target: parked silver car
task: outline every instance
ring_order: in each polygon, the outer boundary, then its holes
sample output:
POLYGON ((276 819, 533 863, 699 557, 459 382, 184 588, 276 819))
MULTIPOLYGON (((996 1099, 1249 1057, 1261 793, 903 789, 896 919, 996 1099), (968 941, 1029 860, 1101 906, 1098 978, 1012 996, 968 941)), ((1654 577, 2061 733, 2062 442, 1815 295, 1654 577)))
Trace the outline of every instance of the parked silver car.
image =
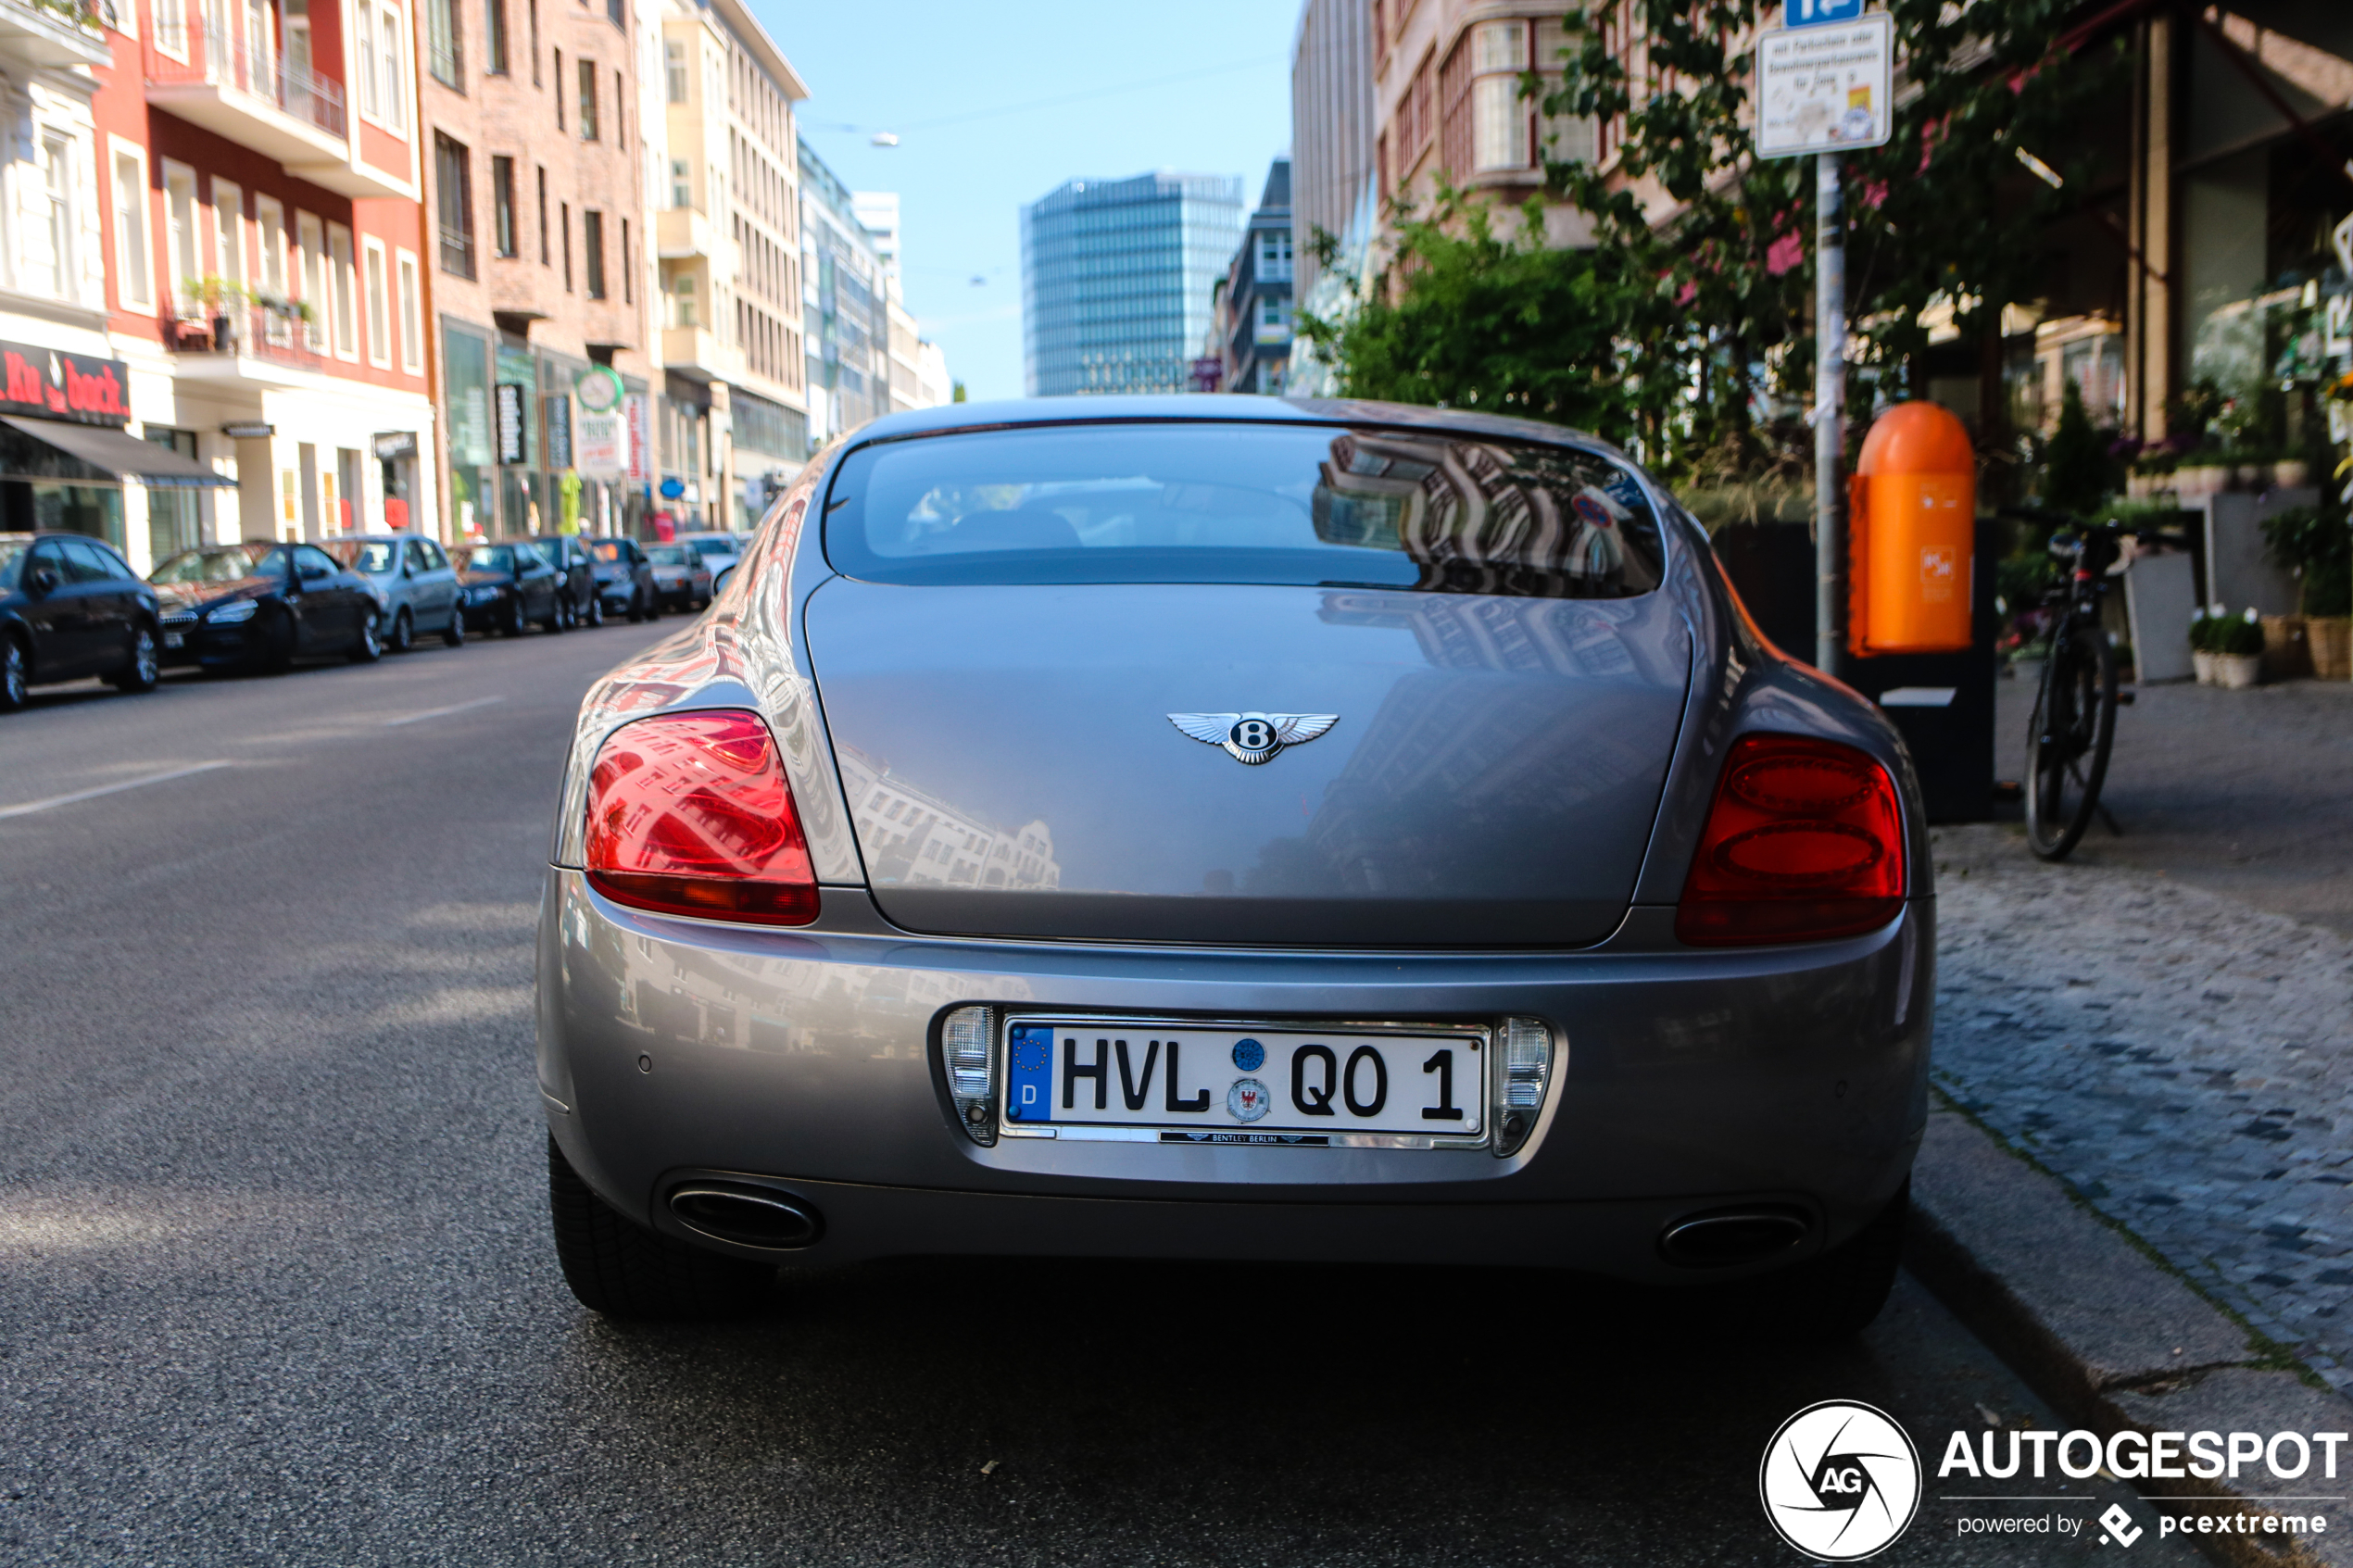
POLYGON ((678 540, 692 546, 711 576, 713 596, 723 591, 736 566, 745 547, 747 536, 726 532, 697 532, 678 535, 678 540))
POLYGON ((420 635, 439 635, 448 646, 461 646, 465 629, 459 607, 458 575, 440 544, 416 534, 389 533, 345 536, 325 542, 322 546, 346 567, 365 578, 374 595, 387 650, 397 653, 409 651, 420 635))
POLYGON ((653 614, 668 609, 699 612, 709 605, 714 593, 713 576, 695 546, 684 542, 652 543, 642 546, 650 570, 652 597, 649 608, 653 614))
POLYGON ((1932 884, 1917 785, 1895 734, 1870 705, 1758 639, 1691 517, 1621 452, 1555 426, 1387 405, 1197 396, 953 406, 885 417, 809 468, 770 515, 711 615, 605 677, 585 698, 563 784, 539 935, 538 1024, 557 1254, 582 1301, 615 1315, 689 1315, 741 1307, 776 1268, 907 1254, 1072 1255, 1537 1265, 1656 1284, 1732 1282, 1801 1328, 1843 1333, 1869 1321, 1892 1283, 1925 1100, 1934 967, 1932 884))

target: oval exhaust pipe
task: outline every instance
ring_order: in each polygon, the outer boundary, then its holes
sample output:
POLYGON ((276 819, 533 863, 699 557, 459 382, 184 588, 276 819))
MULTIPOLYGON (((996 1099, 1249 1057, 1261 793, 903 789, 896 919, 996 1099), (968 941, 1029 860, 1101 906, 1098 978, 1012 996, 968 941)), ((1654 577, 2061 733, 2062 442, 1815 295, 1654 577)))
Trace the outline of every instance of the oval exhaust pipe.
POLYGON ((774 1250, 797 1249, 813 1244, 823 1233, 822 1218, 814 1207, 786 1194, 763 1187, 703 1182, 685 1185, 669 1194, 668 1204, 673 1215, 689 1228, 712 1238, 743 1247, 774 1250))
POLYGON ((1804 1241, 1811 1226, 1802 1211, 1786 1209, 1741 1209, 1712 1211, 1684 1218, 1669 1225, 1659 1238, 1660 1252, 1669 1262, 1687 1267, 1724 1267, 1762 1261, 1793 1249, 1804 1241))

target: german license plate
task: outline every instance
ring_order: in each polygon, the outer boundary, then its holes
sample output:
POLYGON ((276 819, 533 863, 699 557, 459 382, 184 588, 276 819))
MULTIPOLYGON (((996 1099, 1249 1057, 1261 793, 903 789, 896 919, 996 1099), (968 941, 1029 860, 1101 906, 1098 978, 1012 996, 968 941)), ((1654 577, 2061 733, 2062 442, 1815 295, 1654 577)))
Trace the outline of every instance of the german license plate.
POLYGON ((1008 1021, 1003 1045, 1004 1128, 1009 1134, 1105 1135, 1173 1143, 1312 1144, 1483 1137, 1491 1049, 1484 1030, 1429 1028, 1305 1030, 1224 1024, 1198 1026, 1181 1022, 1016 1017, 1008 1021))
POLYGON ((177 632, 169 632, 164 634, 164 646, 168 649, 182 648, 184 645, 184 634, 177 632))

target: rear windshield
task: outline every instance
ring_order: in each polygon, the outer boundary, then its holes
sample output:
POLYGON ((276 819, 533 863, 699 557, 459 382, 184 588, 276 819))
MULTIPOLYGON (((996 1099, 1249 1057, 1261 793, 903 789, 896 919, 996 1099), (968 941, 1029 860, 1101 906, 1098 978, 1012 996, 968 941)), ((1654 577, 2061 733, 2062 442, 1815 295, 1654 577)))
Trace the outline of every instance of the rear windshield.
POLYGON ((515 570, 514 551, 508 546, 485 546, 457 552, 460 566, 466 569, 480 571, 510 572, 515 570))
POLYGON ((1182 422, 979 432, 882 444, 850 454, 829 491, 824 545, 831 565, 850 577, 898 583, 1221 583, 1378 587, 1541 597, 1621 598, 1655 589, 1663 571, 1658 525, 1633 474, 1610 459, 1577 449, 1456 433, 1353 428, 1182 422))
POLYGON ((617 540, 607 540, 587 546, 589 555, 598 562, 609 564, 625 562, 628 558, 625 545, 617 540))
POLYGON ((346 542, 331 547, 331 552, 340 557, 346 565, 367 574, 381 575, 394 571, 398 568, 399 546, 396 543, 379 541, 346 542))
POLYGON ((684 566, 688 564, 688 550, 684 546, 673 545, 658 545, 647 547, 647 558, 653 564, 667 566, 684 566))

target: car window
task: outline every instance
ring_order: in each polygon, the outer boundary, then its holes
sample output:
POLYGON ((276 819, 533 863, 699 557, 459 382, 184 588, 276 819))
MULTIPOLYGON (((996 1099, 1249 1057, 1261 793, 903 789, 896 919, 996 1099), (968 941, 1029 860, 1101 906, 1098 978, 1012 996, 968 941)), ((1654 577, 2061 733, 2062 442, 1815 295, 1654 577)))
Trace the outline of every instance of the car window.
POLYGON ((427 568, 437 571, 446 569, 448 565, 448 558, 439 545, 432 540, 420 540, 415 542, 412 547, 422 552, 427 568))
POLYGON ((372 575, 385 575, 396 570, 401 547, 396 543, 388 541, 361 541, 346 545, 338 552, 348 565, 360 571, 372 575))
POLYGON ((500 545, 474 546, 460 558, 464 566, 470 570, 489 572, 511 572, 515 568, 515 554, 511 546, 500 545))
POLYGON ((0 540, 0 591, 13 590, 18 584, 20 571, 29 554, 28 543, 21 540, 0 540))
POLYGON ((295 558, 297 571, 304 581, 317 581, 333 575, 336 570, 335 562, 314 546, 301 545, 295 547, 295 558))
POLYGON ((1222 583, 1359 586, 1537 597, 1621 598, 1655 590, 1663 573, 1661 533, 1643 488, 1631 470, 1598 452, 1463 432, 1189 421, 964 433, 877 444, 849 455, 828 495, 824 544, 829 561, 846 575, 892 583, 1222 583))
POLYGON ((684 545, 655 545, 645 551, 648 559, 653 564, 666 566, 684 566, 688 565, 691 552, 684 545))
POLYGON ((587 546, 588 553, 594 560, 606 564, 624 563, 629 559, 625 542, 618 540, 601 540, 587 546))
POLYGON ((421 541, 408 541, 405 546, 405 554, 408 566, 413 571, 427 571, 434 569, 421 541))
POLYGON ((66 564, 66 579, 75 583, 101 583, 110 580, 112 576, 100 550, 82 540, 59 540, 57 544, 66 564))

